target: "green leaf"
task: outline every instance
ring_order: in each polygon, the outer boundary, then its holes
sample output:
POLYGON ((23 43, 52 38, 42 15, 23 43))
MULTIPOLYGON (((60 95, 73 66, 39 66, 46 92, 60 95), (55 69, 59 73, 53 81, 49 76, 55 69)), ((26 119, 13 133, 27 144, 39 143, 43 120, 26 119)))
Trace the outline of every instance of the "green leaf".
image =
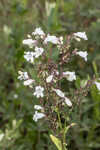
POLYGON ((93 69, 96 76, 98 79, 98 74, 96 62, 94 60, 92 64, 93 65, 93 69))
POLYGON ((93 99, 95 103, 94 110, 94 119, 99 120, 100 120, 100 93, 97 88, 96 85, 93 85, 91 88, 91 93, 92 99, 93 99))
POLYGON ((60 140, 51 134, 50 137, 52 141, 56 146, 58 150, 62 150, 62 145, 60 140))
POLYGON ((78 77, 75 82, 76 89, 77 87, 79 90, 81 82, 81 81, 82 80, 78 77))
POLYGON ((57 48, 53 48, 52 59, 56 62, 58 59, 59 54, 59 50, 57 48))

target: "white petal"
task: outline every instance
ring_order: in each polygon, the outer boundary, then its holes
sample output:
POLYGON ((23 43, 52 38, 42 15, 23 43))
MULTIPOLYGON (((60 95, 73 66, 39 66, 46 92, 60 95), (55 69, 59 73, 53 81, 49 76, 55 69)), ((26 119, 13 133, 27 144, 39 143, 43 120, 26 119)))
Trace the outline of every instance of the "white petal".
POLYGON ((35 95, 37 98, 42 97, 45 95, 43 94, 44 88, 40 86, 36 86, 35 88, 35 92, 32 94, 35 95))
POLYGON ((46 78, 46 82, 49 83, 52 81, 53 77, 53 75, 51 75, 46 78))
POLYGON ((49 42, 53 43, 54 44, 59 44, 59 39, 55 36, 51 36, 48 34, 44 41, 45 45, 46 44, 49 42))
POLYGON ((33 48, 33 46, 35 46, 37 41, 35 40, 29 39, 25 39, 25 41, 24 39, 22 43, 25 45, 27 45, 31 48, 33 48))
POLYGON ((71 81, 76 80, 76 77, 75 72, 65 71, 67 72, 63 72, 63 76, 67 78, 67 80, 71 81))
POLYGON ((78 33, 74 33, 74 36, 81 38, 85 40, 88 40, 87 36, 85 32, 76 32, 78 33))
POLYGON ((95 82, 97 88, 100 92, 100 82, 95 82))
POLYGON ((27 86, 31 85, 34 81, 35 80, 30 79, 25 81, 24 80, 24 85, 27 86))
POLYGON ((84 51, 82 51, 78 51, 80 52, 76 52, 76 54, 82 57, 82 59, 83 57, 86 62, 87 60, 87 55, 88 55, 87 51, 82 52, 84 51))
POLYGON ((66 96, 65 98, 65 102, 70 108, 72 105, 72 104, 70 100, 70 98, 69 100, 66 96))
POLYGON ((40 36, 42 39, 45 35, 44 31, 40 28, 36 28, 34 32, 32 32, 32 35, 36 36, 40 36))
POLYGON ((38 110, 42 110, 44 108, 39 105, 34 105, 34 109, 38 110))
POLYGON ((35 113, 33 116, 33 120, 37 122, 39 120, 37 119, 41 119, 46 116, 45 115, 45 114, 37 112, 36 110, 35 113))
POLYGON ((57 89, 53 89, 53 91, 55 91, 57 95, 63 98, 64 98, 64 94, 61 90, 57 89))

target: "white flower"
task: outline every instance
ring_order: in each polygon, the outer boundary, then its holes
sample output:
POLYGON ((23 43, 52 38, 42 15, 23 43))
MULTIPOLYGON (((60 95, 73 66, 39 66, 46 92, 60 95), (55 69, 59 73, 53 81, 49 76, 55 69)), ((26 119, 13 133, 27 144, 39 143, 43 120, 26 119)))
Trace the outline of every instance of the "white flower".
POLYGON ((34 105, 34 109, 39 110, 44 110, 42 109, 44 108, 39 105, 34 105))
POLYGON ((72 104, 70 100, 70 98, 69 100, 66 96, 65 98, 65 102, 70 108, 72 105, 72 104))
POLYGON ((44 95, 43 93, 44 89, 44 88, 40 86, 36 86, 35 88, 35 92, 32 94, 37 97, 37 98, 45 96, 44 95))
POLYGON ((31 38, 31 35, 29 34, 26 35, 28 36, 26 37, 31 38))
POLYGON ((46 35, 45 34, 44 31, 40 28, 36 28, 34 32, 32 32, 32 35, 37 36, 41 36, 39 37, 44 38, 42 37, 46 35))
POLYGON ((73 36, 81 38, 85 40, 88 40, 87 36, 85 32, 78 32, 73 34, 75 35, 73 36))
POLYGON ((51 75, 46 78, 46 82, 49 83, 52 81, 53 77, 53 75, 51 75))
POLYGON ((97 88, 100 92, 100 82, 95 82, 97 88))
POLYGON ((80 38, 76 37, 73 37, 79 42, 82 40, 80 38))
POLYGON ((48 34, 44 41, 45 44, 47 44, 47 42, 50 42, 54 44, 59 44, 59 40, 56 36, 52 36, 48 34))
POLYGON ((24 86, 29 86, 35 81, 31 79, 27 79, 29 80, 24 81, 23 85, 24 83, 24 86))
POLYGON ((21 80, 27 80, 29 77, 27 72, 18 71, 19 74, 18 79, 21 80))
POLYGON ((35 46, 37 41, 35 40, 29 39, 25 39, 25 41, 24 39, 22 43, 25 45, 27 45, 31 48, 33 48, 33 46, 35 46))
POLYGON ((64 102, 70 107, 72 106, 72 104, 70 100, 69 98, 68 100, 67 96, 66 98, 63 92, 61 90, 57 89, 53 89, 53 91, 55 91, 57 95, 61 97, 62 98, 64 98, 64 102))
POLYGON ((80 52, 76 52, 76 54, 82 57, 82 59, 83 57, 86 62, 87 60, 87 55, 88 55, 87 51, 82 52, 84 51, 82 51, 78 51, 80 52))
POLYGON ((56 73, 54 74, 59 75, 59 72, 57 71, 54 72, 56 73))
POLYGON ((14 96, 14 99, 17 99, 18 98, 18 94, 14 94, 13 98, 14 96))
POLYGON ((0 140, 1 142, 4 136, 4 133, 0 133, 0 140))
POLYGON ((63 72, 63 76, 68 78, 66 79, 70 81, 76 80, 76 77, 75 72, 71 72, 67 71, 65 72, 63 72))
POLYGON ((35 56, 37 58, 42 55, 42 54, 44 51, 44 49, 42 48, 35 47, 34 57, 35 56))
POLYGON ((33 115, 33 119, 36 123, 38 120, 39 119, 41 119, 46 116, 44 115, 46 114, 35 111, 35 114, 33 115))
POLYGON ((57 89, 53 89, 53 91, 55 91, 57 95, 61 97, 62 98, 66 97, 65 96, 63 92, 61 90, 57 89))
POLYGON ((24 52, 24 58, 31 63, 35 62, 34 61, 34 52, 33 52, 27 51, 29 52, 24 52))

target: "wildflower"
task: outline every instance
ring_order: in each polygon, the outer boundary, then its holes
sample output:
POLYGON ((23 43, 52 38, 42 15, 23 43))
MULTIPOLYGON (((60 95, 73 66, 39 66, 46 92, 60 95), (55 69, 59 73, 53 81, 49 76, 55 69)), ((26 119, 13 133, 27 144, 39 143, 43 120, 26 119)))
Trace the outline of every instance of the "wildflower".
POLYGON ((65 102, 70 108, 72 105, 72 104, 69 98, 65 97, 65 102))
POLYGON ((27 80, 29 77, 27 72, 18 71, 19 74, 18 79, 21 80, 27 80))
POLYGON ((24 39, 22 43, 25 45, 28 45, 30 47, 28 48, 33 48, 33 46, 35 46, 37 41, 35 40, 29 39, 25 39, 25 41, 24 39))
POLYGON ((34 57, 35 56, 37 58, 42 55, 42 54, 44 51, 44 49, 42 48, 35 47, 34 57))
POLYGON ((76 37, 86 40, 88 40, 87 36, 85 32, 79 32, 72 34, 76 37))
POLYGON ((55 70, 55 74, 58 75, 59 75, 59 72, 55 70))
POLYGON ((24 58, 31 63, 35 62, 34 61, 34 52, 33 52, 27 51, 29 52, 24 52, 24 58))
POLYGON ((18 94, 14 94, 13 98, 14 96, 14 99, 17 99, 18 98, 18 94))
POLYGON ((95 82, 97 88, 100 92, 100 83, 99 82, 95 82))
POLYGON ((63 72, 63 76, 68 78, 66 79, 70 81, 76 80, 76 77, 75 72, 71 72, 67 71, 65 72, 63 72))
POLYGON ((80 52, 76 52, 76 54, 82 57, 82 59, 83 57, 86 62, 87 60, 87 55, 88 55, 87 51, 82 52, 84 51, 82 51, 78 51, 80 52))
POLYGON ((39 119, 43 119, 42 118, 46 116, 44 115, 46 114, 35 111, 35 114, 33 115, 33 119, 36 123, 39 119))
POLYGON ((62 98, 64 98, 65 97, 63 92, 61 90, 57 89, 53 89, 53 91, 55 91, 57 95, 61 97, 62 98))
POLYGON ((31 79, 27 79, 29 80, 24 81, 24 86, 28 86, 33 85, 31 84, 35 81, 31 79))
POLYGON ((40 36, 42 39, 44 35, 45 37, 45 34, 43 30, 39 27, 40 28, 36 28, 34 32, 32 32, 32 35, 36 36, 40 36))
POLYGON ((36 86, 35 88, 35 92, 32 94, 37 97, 37 98, 45 96, 44 95, 43 93, 44 89, 44 88, 40 86, 36 86))
POLYGON ((46 82, 49 83, 52 81, 53 77, 53 75, 51 75, 46 78, 46 82))
POLYGON ((82 40, 80 38, 76 37, 73 37, 79 42, 82 40))
POLYGON ((46 44, 49 42, 53 43, 54 44, 59 44, 59 40, 56 36, 52 36, 48 34, 44 41, 45 45, 46 44))
POLYGON ((41 105, 36 105, 35 104, 34 109, 39 110, 43 110, 43 107, 39 106, 41 105))

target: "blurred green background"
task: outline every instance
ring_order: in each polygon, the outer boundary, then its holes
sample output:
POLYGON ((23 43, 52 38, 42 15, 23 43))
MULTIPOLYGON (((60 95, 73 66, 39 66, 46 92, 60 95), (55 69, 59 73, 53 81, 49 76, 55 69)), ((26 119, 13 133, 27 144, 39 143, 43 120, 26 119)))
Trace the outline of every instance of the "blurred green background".
MULTIPOLYGON (((87 50, 89 54, 87 63, 84 63, 84 61, 77 59, 74 63, 76 67, 77 72, 80 76, 81 79, 92 78, 94 73, 96 77, 100 77, 100 0, 47 0, 0 0, 0 150, 56 150, 56 147, 52 143, 49 137, 49 131, 48 127, 44 127, 44 124, 38 124, 33 121, 32 117, 34 110, 34 104, 36 103, 32 96, 32 92, 28 88, 23 86, 17 79, 18 74, 16 73, 22 68, 29 71, 29 67, 23 58, 24 48, 22 44, 22 40, 25 39, 27 34, 32 32, 36 27, 42 27, 43 30, 48 33, 49 32, 53 34, 66 36, 74 32, 82 31, 86 31, 88 37, 88 41, 80 43, 79 48, 82 48, 79 50, 87 50)), ((97 90, 95 86, 93 86, 86 99, 84 99, 85 102, 82 109, 82 118, 80 121, 80 129, 76 127, 74 130, 70 130, 66 138, 68 145, 69 150, 100 150, 100 94, 97 90)), ((85 80, 80 81, 80 79, 76 82, 76 87, 85 80)))

